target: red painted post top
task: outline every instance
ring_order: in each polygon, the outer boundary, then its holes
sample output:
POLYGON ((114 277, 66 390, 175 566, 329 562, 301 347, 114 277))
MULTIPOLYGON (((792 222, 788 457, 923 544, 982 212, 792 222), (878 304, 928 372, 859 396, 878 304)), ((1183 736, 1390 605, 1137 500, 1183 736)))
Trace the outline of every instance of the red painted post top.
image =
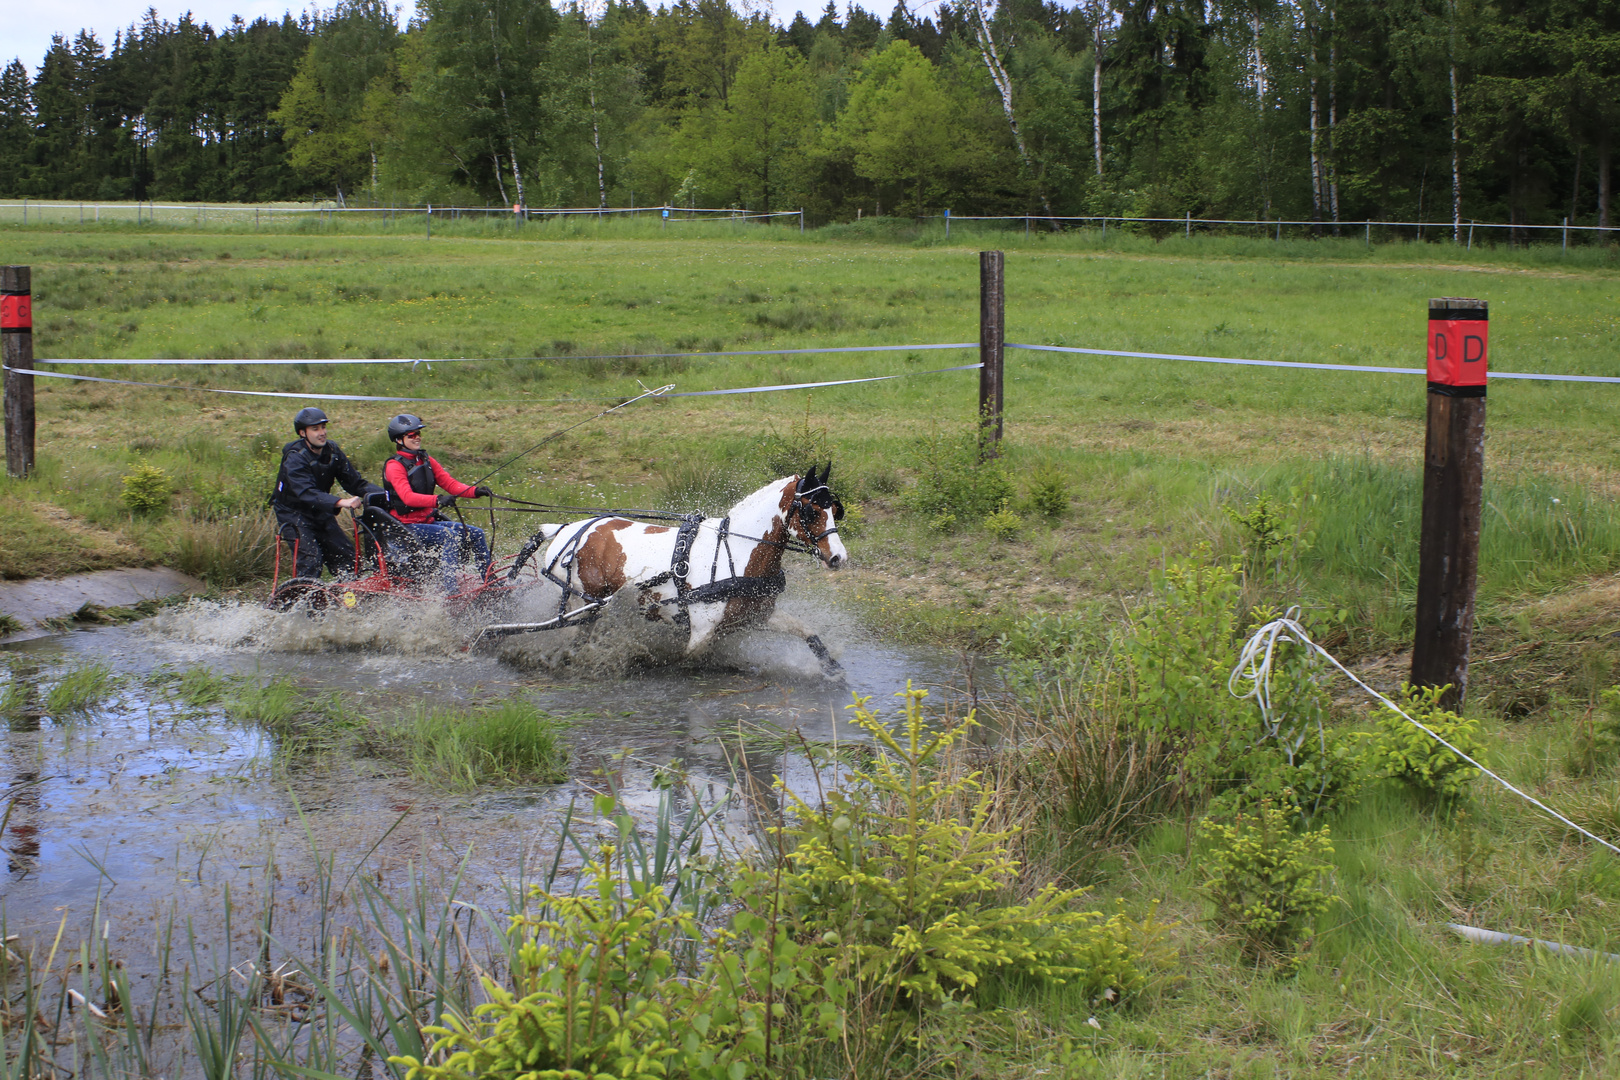
POLYGON ((31 297, 25 293, 0 293, 0 330, 11 332, 31 331, 31 297))
POLYGON ((1430 300, 1427 348, 1427 378, 1431 388, 1440 391, 1455 390, 1483 394, 1487 380, 1488 358, 1488 309, 1485 301, 1459 298, 1440 298, 1430 300))

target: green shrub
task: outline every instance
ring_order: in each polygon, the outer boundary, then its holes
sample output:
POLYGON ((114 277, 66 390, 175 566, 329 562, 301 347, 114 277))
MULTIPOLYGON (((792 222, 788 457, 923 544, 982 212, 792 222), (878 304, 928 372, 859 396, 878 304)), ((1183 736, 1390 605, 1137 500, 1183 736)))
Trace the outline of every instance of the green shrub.
POLYGON ((133 513, 144 516, 157 517, 167 512, 174 483, 164 470, 149 463, 141 462, 129 473, 121 477, 123 489, 119 500, 133 513))
POLYGON ((1213 904, 1215 924, 1241 938, 1246 957, 1258 960, 1295 962, 1310 940, 1316 919, 1338 899, 1323 886, 1332 866, 1324 861, 1333 851, 1326 826, 1297 835, 1290 829, 1290 814, 1267 799, 1252 812, 1240 812, 1230 824, 1205 818, 1199 832, 1212 843, 1205 865, 1204 891, 1213 904))
POLYGON ((955 532, 958 523, 955 514, 947 510, 942 510, 931 518, 928 524, 929 530, 943 534, 949 534, 955 532))
MULTIPOLYGON (((789 961, 796 950, 780 933, 775 948, 734 945, 715 955, 696 978, 681 978, 670 947, 703 934, 693 916, 672 906, 662 887, 629 880, 609 845, 583 871, 592 884, 580 896, 534 889, 542 913, 512 916, 517 958, 510 991, 486 976, 482 981, 490 1000, 466 1019, 449 1014, 448 1026, 423 1029, 437 1038, 425 1061, 403 1055, 388 1060, 407 1069, 410 1080, 459 1080, 475 1078, 554 1078, 558 1080, 652 1080, 675 1076, 704 1080, 740 1080, 761 1073, 770 1014, 765 993, 778 960, 789 961)), ((767 928, 745 911, 733 923, 744 938, 757 938, 767 928)), ((784 962, 774 974, 791 987, 793 966, 784 962)))
POLYGON ((107 699, 115 689, 117 680, 110 668, 100 663, 93 663, 67 672, 49 691, 46 698, 46 712, 56 718, 86 713, 107 699))
POLYGON ((1038 469, 1031 477, 1029 483, 1029 499, 1031 507, 1038 513, 1048 518, 1060 518, 1069 511, 1071 498, 1069 478, 1060 470, 1049 464, 1038 469))
POLYGON ((971 436, 947 438, 936 432, 918 446, 913 453, 913 464, 917 472, 916 482, 907 495, 907 502, 924 515, 936 516, 948 513, 967 520, 981 520, 1015 495, 1004 461, 998 458, 980 461, 977 440, 971 436))
POLYGON ((1613 765, 1620 756, 1620 688, 1612 688, 1602 691, 1599 702, 1587 711, 1581 722, 1575 726, 1572 748, 1566 758, 1566 768, 1572 775, 1583 776, 1594 775, 1613 765))
POLYGON ((818 983, 842 988, 843 995, 816 1016, 827 1037, 840 1038, 855 1016, 875 1012, 881 1026, 892 1014, 967 996, 986 976, 998 972, 1076 986, 1089 995, 1124 996, 1142 988, 1161 930, 1148 922, 1076 909, 1087 891, 1047 885, 1024 903, 1006 903, 1002 896, 1016 883, 1018 868, 1007 847, 1015 830, 990 827, 995 795, 981 786, 979 773, 965 771, 946 760, 952 747, 975 724, 972 718, 938 733, 926 729, 921 703, 927 692, 908 688, 899 740, 858 698, 853 719, 873 738, 877 754, 814 808, 787 791, 794 817, 784 832, 793 845, 781 881, 783 907, 793 918, 818 983))
POLYGON ((1140 730, 1175 746, 1182 760, 1180 783, 1184 797, 1204 794, 1253 740, 1256 732, 1254 706, 1229 694, 1226 684, 1237 659, 1236 629, 1239 576, 1237 569, 1209 562, 1207 548, 1194 557, 1169 565, 1157 582, 1154 598, 1139 612, 1129 632, 1116 645, 1122 655, 1110 674, 1121 685, 1107 691, 1140 730))
MULTIPOLYGON (((1398 779, 1428 801, 1449 800, 1465 795, 1479 771, 1400 715, 1386 710, 1378 720, 1376 732, 1360 733, 1369 738, 1368 765, 1375 775, 1398 779)), ((1478 737, 1478 721, 1460 716, 1442 707, 1439 700, 1448 687, 1416 687, 1403 683, 1400 697, 1407 713, 1462 752, 1488 766, 1485 743, 1478 737)))
POLYGON ((999 539, 1006 541, 1015 537, 1021 530, 1023 526, 1022 518, 1008 508, 1007 500, 1003 500, 1000 508, 985 517, 983 523, 986 530, 999 539))
POLYGON ((1286 504, 1280 503, 1267 494, 1261 493, 1246 512, 1239 512, 1229 504, 1223 504, 1222 510, 1238 526, 1243 538, 1245 568, 1252 576, 1259 578, 1282 573, 1286 568, 1296 565, 1300 556, 1310 550, 1315 538, 1305 523, 1305 505, 1315 498, 1302 488, 1292 488, 1286 504))

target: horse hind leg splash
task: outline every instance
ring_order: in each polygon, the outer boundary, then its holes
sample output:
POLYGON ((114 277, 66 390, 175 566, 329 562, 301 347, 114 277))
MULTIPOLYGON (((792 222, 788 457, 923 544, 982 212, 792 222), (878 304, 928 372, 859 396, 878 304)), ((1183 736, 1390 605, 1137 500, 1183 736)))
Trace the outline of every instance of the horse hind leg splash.
POLYGON ((846 676, 845 670, 838 660, 834 658, 821 638, 796 618, 776 611, 766 625, 771 629, 801 637, 810 651, 817 659, 824 677, 831 679, 844 680, 846 676))

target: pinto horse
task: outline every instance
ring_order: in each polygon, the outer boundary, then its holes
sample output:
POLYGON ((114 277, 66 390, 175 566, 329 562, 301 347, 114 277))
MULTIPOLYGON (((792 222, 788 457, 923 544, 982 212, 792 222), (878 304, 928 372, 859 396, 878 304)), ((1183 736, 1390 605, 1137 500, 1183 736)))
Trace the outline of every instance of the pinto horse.
POLYGON ((781 557, 788 549, 814 554, 828 571, 841 568, 848 560, 835 522, 843 517, 843 508, 828 486, 831 461, 818 477, 814 465, 805 474, 776 480, 738 502, 723 518, 687 515, 678 526, 647 524, 616 516, 601 516, 556 527, 540 562, 540 574, 562 588, 558 620, 589 607, 600 607, 622 590, 633 587, 634 600, 645 619, 687 629, 686 655, 693 654, 717 636, 741 629, 765 626, 802 636, 829 676, 841 670, 816 635, 775 610, 776 599, 786 586, 781 557))

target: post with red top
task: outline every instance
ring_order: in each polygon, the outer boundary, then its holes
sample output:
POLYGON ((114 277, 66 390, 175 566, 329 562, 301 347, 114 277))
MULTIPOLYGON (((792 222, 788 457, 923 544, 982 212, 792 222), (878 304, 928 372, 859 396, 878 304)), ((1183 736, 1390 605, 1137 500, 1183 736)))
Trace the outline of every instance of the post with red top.
POLYGON ((12 477, 23 478, 33 471, 35 460, 35 410, 33 376, 18 373, 18 369, 33 369, 31 305, 31 269, 26 266, 0 266, 0 360, 4 367, 4 413, 7 473, 12 477))
POLYGON ((1440 297, 1430 300, 1427 349, 1428 405, 1415 635, 1411 672, 1412 685, 1450 687, 1442 700, 1447 707, 1458 707, 1465 696, 1477 579, 1483 479, 1483 445, 1487 372, 1488 312, 1485 300, 1440 297))
POLYGON ((999 457, 1003 425, 1004 259, 1002 251, 982 251, 980 255, 981 291, 980 382, 979 405, 979 453, 981 461, 999 457))

